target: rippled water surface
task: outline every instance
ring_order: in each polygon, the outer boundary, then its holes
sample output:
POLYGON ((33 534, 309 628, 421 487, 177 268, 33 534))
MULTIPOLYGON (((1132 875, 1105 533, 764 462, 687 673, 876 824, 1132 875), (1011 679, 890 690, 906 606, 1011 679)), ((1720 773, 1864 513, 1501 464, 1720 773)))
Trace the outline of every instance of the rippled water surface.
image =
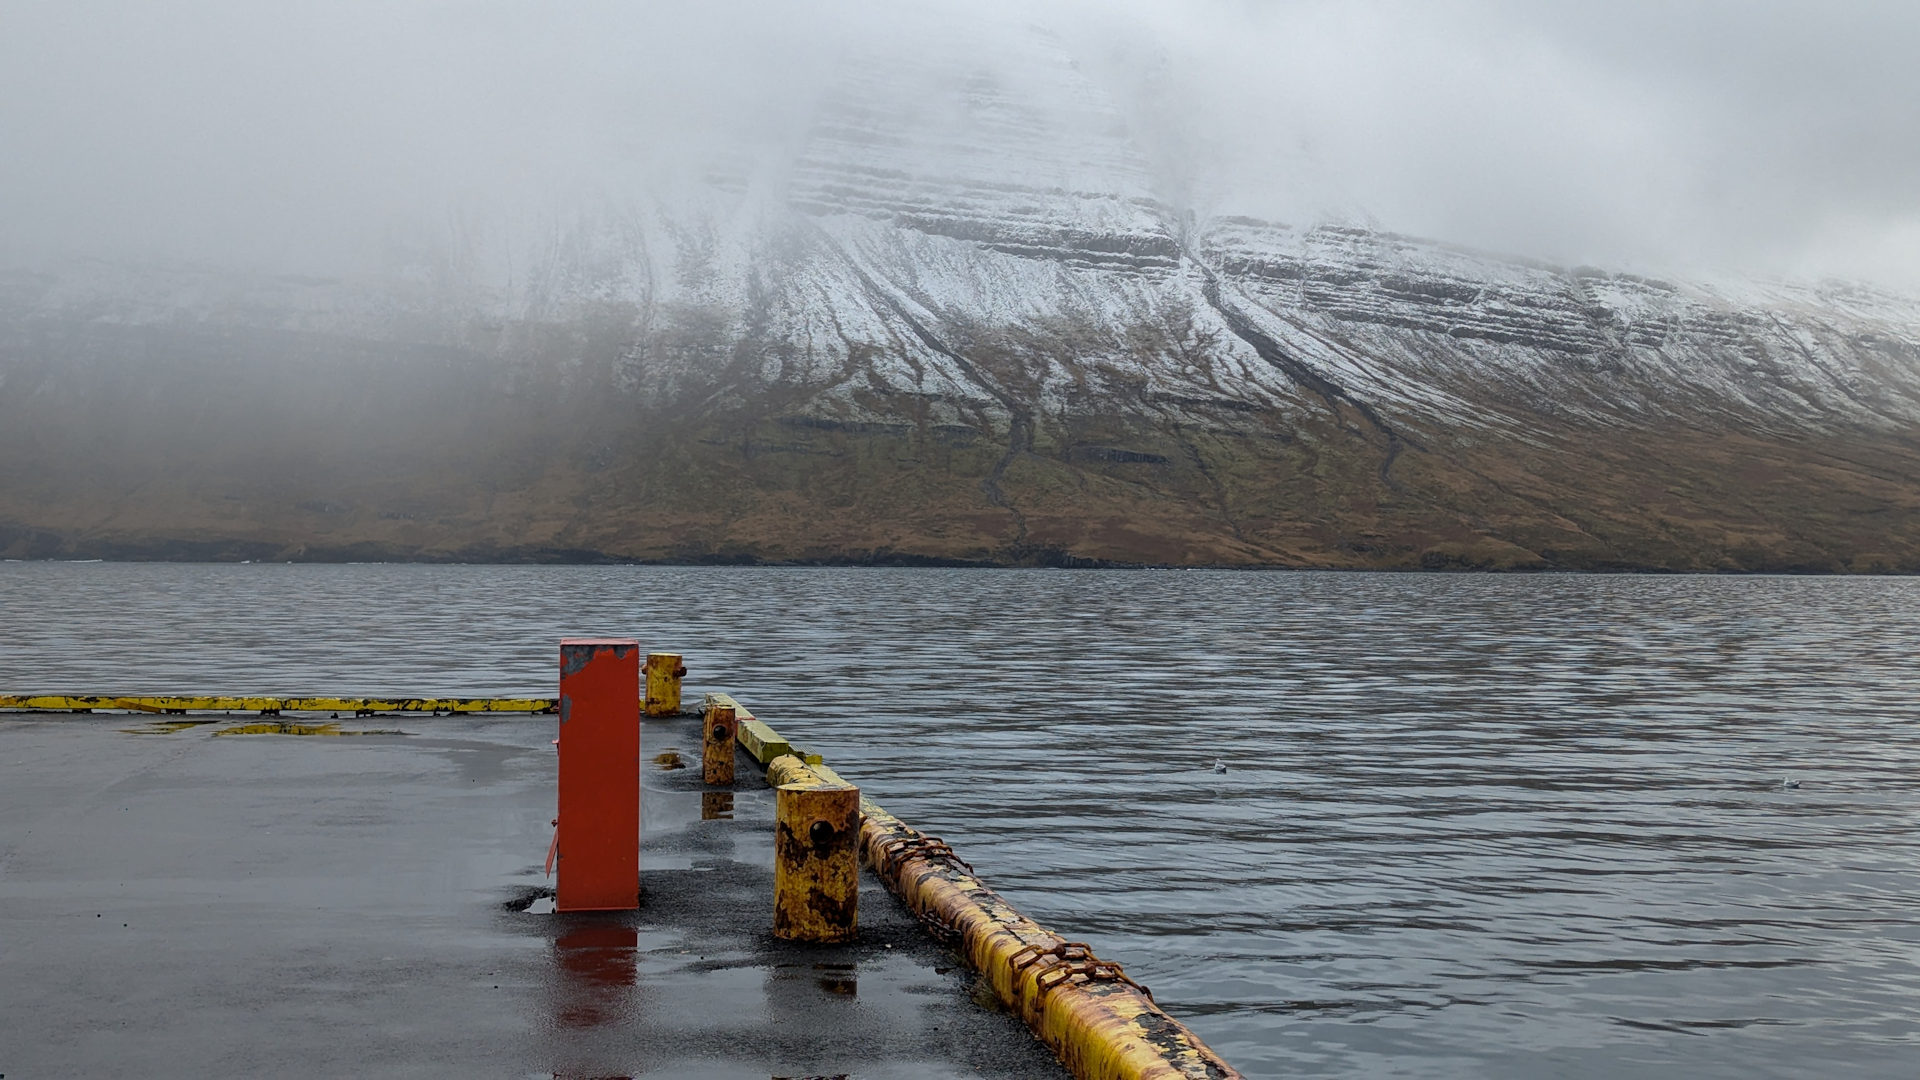
POLYGON ((1904 579, 1408 576, 1276 573, 519 567, 0 564, 0 690, 550 694, 562 634, 622 634, 687 653, 690 689, 729 689, 921 828, 944 836, 1029 914, 1115 958, 1249 1076, 1916 1076, 1920 1057, 1920 582, 1904 579))

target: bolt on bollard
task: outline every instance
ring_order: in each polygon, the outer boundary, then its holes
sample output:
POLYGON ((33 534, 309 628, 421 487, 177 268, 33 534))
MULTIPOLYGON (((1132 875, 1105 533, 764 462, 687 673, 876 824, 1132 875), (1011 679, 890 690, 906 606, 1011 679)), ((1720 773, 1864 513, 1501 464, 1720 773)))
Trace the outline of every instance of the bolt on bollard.
POLYGON ((860 799, 858 787, 822 780, 801 765, 797 782, 783 784, 776 788, 776 865, 774 931, 776 938, 791 941, 825 943, 851 941, 857 933, 858 885, 858 841, 860 829, 860 799))
POLYGON ((560 653, 558 812, 550 858, 557 866, 556 907, 557 911, 628 910, 638 907, 640 741, 637 708, 640 663, 637 641, 622 639, 562 639, 560 653))
POLYGON ((681 654, 655 652, 647 654, 645 665, 646 682, 644 704, 644 715, 651 717, 673 716, 679 712, 681 699, 681 681, 686 672, 681 654))
POLYGON ((735 709, 731 706, 709 703, 706 709, 703 745, 703 781, 708 784, 731 784, 734 780, 737 726, 735 709))

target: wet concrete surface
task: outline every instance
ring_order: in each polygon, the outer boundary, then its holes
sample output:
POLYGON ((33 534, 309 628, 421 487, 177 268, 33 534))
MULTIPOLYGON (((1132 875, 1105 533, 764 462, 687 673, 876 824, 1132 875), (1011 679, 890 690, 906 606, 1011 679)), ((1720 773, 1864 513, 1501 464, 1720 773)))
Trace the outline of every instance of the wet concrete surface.
POLYGON ((543 863, 555 804, 552 718, 412 717, 380 720, 378 733, 329 736, 221 734, 253 718, 94 715, 0 717, 0 1074, 10 1080, 56 1076, 403 1076, 1059 1078, 1067 1075, 1018 1020, 985 1006, 956 955, 930 940, 871 875, 862 874, 859 941, 845 946, 793 946, 771 938, 773 798, 745 757, 733 791, 710 790, 699 781, 699 726, 690 719, 650 721, 643 727, 642 906, 632 913, 554 915, 543 863))

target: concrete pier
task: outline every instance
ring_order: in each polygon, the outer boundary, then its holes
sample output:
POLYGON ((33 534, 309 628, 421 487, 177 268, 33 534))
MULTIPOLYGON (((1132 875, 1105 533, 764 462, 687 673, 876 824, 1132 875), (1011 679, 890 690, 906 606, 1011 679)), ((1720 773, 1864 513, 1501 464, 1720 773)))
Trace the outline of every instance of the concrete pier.
POLYGON ((989 1007, 993 997, 868 874, 861 874, 859 941, 840 945, 787 945, 772 936, 774 794, 745 757, 731 790, 702 784, 702 724, 696 716, 644 720, 642 894, 636 912, 555 914, 542 863, 555 811, 552 717, 414 716, 261 726, 254 717, 101 715, 0 715, 0 1071, 6 1077, 268 1075, 808 1077, 1066 1077, 1066 1072, 1018 1019, 989 1007), (330 731, 339 737, 216 733, 245 726, 330 731))

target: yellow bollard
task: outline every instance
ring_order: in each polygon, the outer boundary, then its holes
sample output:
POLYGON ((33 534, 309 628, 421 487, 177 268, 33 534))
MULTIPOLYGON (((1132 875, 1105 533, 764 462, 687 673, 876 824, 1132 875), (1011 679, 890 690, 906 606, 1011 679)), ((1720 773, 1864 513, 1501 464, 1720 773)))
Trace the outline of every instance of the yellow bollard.
POLYGON ((845 784, 831 784, 816 779, 782 785, 776 789, 776 862, 774 935, 782 940, 821 943, 852 941, 857 931, 858 883, 858 843, 861 825, 859 789, 845 784))
POLYGON ((735 709, 731 706, 709 702, 706 712, 703 745, 703 781, 708 784, 731 784, 734 780, 736 741, 736 726, 735 709))
POLYGON ((645 684, 644 715, 651 717, 673 716, 680 711, 681 681, 686 671, 681 654, 654 652, 647 655, 645 663, 645 684))

